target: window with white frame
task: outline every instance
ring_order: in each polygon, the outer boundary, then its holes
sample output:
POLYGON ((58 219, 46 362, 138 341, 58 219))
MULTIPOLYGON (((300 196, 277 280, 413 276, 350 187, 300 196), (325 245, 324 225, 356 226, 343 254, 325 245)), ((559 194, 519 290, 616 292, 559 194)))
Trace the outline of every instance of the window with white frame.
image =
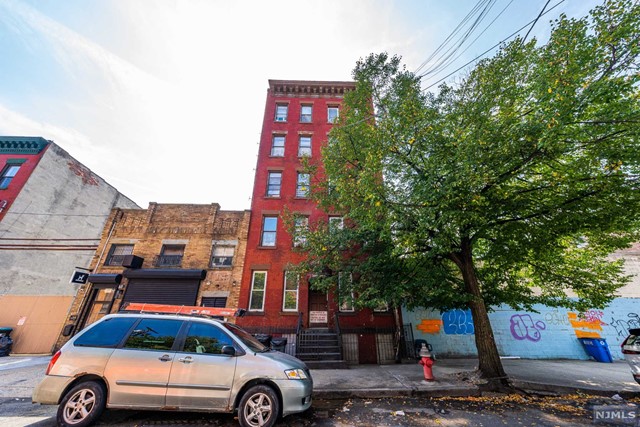
POLYGON ((352 286, 352 277, 351 273, 347 273, 339 272, 338 277, 339 310, 343 312, 354 312, 354 296, 352 286))
POLYGON ((251 290, 249 306, 249 311, 264 311, 264 303, 266 287, 267 273, 266 271, 253 271, 251 290))
POLYGON ((293 272, 285 271, 284 278, 283 311, 298 311, 298 304, 299 276, 293 272))
POLYGON ((279 197, 281 188, 282 176, 282 172, 269 172, 268 174, 267 193, 267 197, 279 197))
POLYGON ((389 310, 389 306, 388 302, 384 301, 379 301, 375 308, 374 307, 374 312, 388 312, 389 310))
POLYGON ((233 259, 235 251, 235 246, 231 245, 215 245, 212 252, 211 265, 213 267, 230 267, 233 263, 233 259))
POLYGON ((264 216, 263 219, 261 241, 261 246, 270 247, 276 246, 276 235, 278 218, 274 216, 264 216))
POLYGON ((328 123, 335 123, 339 116, 339 110, 337 106, 328 106, 327 111, 328 123))
POLYGON ((343 217, 341 216, 330 216, 329 219, 329 229, 332 230, 338 230, 343 228, 343 217))
POLYGON ((311 136, 300 136, 299 139, 298 153, 298 157, 308 156, 312 156, 311 145, 311 136))
POLYGON ((312 121, 312 106, 310 105, 302 105, 301 108, 300 118, 300 122, 305 123, 311 123, 312 121))
POLYGON ((274 157, 283 157, 285 152, 285 136, 283 135, 274 135, 272 141, 271 153, 270 155, 274 157))
POLYGON ((306 216, 299 216, 294 219, 294 231, 293 244, 295 247, 299 247, 303 246, 306 242, 306 235, 308 228, 309 218, 306 216))
POLYGON ((288 105, 286 104, 277 104, 276 107, 275 117, 275 121, 280 122, 285 122, 287 121, 288 109, 288 105))
POLYGON ((296 192, 296 197, 307 197, 309 193, 310 181, 310 175, 307 173, 298 173, 297 177, 296 192))

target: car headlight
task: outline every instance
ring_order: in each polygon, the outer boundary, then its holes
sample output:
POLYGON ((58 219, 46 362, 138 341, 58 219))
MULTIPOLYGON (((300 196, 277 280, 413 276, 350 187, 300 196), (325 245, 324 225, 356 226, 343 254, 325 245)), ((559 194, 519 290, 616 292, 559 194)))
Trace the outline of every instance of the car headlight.
POLYGON ((289 370, 285 370, 285 373, 288 379, 295 380, 302 380, 307 379, 307 376, 303 369, 291 369, 289 370))

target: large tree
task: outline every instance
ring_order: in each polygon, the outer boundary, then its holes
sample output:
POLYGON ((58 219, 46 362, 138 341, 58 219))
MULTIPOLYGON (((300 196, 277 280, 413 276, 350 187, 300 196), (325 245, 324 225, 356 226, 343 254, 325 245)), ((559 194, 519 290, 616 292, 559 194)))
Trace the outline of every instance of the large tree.
POLYGON ((636 1, 618 0, 606 2, 581 19, 562 17, 554 22, 550 39, 544 44, 518 39, 502 46, 496 56, 482 61, 454 84, 440 86, 435 93, 422 91, 420 78, 403 68, 399 58, 376 53, 358 62, 353 72, 356 89, 346 95, 338 125, 332 130, 320 164, 315 165, 312 196, 328 211, 344 213, 344 227, 317 224, 306 235, 306 259, 298 268, 314 273, 313 286, 322 288, 336 283, 337 272, 351 272, 357 302, 361 305, 391 304, 439 308, 469 307, 473 316, 480 371, 495 386, 508 385, 486 311, 499 304, 529 309, 536 303, 582 310, 605 306, 626 281, 621 264, 607 259, 607 255, 637 240, 640 208, 639 172, 640 94, 639 88, 640 8, 636 1))

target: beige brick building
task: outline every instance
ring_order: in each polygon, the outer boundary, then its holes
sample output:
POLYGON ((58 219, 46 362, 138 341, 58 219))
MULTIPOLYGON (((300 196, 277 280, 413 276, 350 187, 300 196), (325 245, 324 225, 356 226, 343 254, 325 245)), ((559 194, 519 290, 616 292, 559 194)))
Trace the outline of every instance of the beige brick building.
POLYGON ((181 305, 237 308, 246 247, 250 211, 223 211, 218 204, 201 205, 197 204, 164 204, 150 203, 148 209, 114 209, 106 222, 99 245, 92 259, 87 283, 80 287, 73 302, 57 345, 59 347, 77 332, 106 314, 119 311, 123 304, 129 302, 142 302, 181 305))

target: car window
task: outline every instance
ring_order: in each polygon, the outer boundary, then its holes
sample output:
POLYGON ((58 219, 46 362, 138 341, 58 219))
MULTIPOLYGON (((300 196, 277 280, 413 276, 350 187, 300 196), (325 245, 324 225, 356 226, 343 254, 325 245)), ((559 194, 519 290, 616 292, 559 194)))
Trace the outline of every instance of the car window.
POLYGON ((224 327, 231 331, 237 338, 251 350, 255 352, 259 352, 266 351, 267 347, 265 346, 253 336, 247 332, 243 329, 233 324, 227 323, 223 323, 224 327))
POLYGON ((232 339, 223 331, 214 325, 204 323, 194 322, 190 325, 185 341, 184 348, 184 352, 204 354, 222 354, 222 347, 226 345, 233 345, 232 339))
POLYGON ((151 319, 143 319, 135 328, 130 335, 124 345, 124 348, 135 349, 158 350, 171 350, 179 330, 183 322, 179 320, 151 319))
POLYGON ((110 318, 95 324, 79 336, 74 342, 74 346, 101 347, 115 347, 121 342, 125 335, 131 328, 138 319, 133 317, 119 317, 117 318, 110 318))

